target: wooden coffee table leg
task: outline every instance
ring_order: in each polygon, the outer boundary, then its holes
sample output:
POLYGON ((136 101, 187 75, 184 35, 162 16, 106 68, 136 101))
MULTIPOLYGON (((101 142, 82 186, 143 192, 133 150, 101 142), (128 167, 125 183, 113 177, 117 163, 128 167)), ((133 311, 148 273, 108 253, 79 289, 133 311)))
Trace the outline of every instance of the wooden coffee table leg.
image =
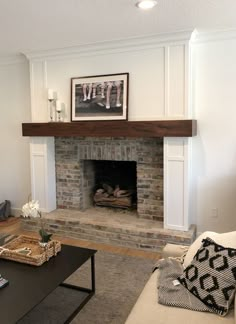
POLYGON ((91 257, 91 288, 92 292, 96 293, 95 292, 95 257, 93 254, 91 257))
POLYGON ((65 323, 65 324, 70 323, 72 319, 76 316, 83 307, 91 298, 95 293, 95 258, 93 254, 91 257, 91 288, 86 288, 79 286, 66 283, 62 283, 59 285, 67 288, 74 289, 80 291, 86 292, 89 294, 77 308, 68 318, 65 323))

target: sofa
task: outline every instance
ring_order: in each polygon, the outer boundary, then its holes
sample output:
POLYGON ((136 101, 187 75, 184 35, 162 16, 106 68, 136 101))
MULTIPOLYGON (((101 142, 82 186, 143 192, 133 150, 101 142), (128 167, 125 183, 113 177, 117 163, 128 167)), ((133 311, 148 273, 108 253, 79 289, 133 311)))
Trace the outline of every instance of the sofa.
MULTIPOLYGON (((227 315, 223 317, 213 313, 207 312, 202 312, 176 307, 174 307, 158 304, 158 293, 157 286, 160 275, 160 272, 157 268, 151 275, 133 308, 132 309, 125 323, 126 324, 177 324, 179 323, 194 324, 204 323, 209 324, 236 324, 235 314, 234 309, 236 305, 236 299, 233 301, 230 309, 227 315)), ((205 232, 199 236, 191 246, 187 249, 186 254, 183 260, 183 267, 186 268, 192 261, 202 243, 202 240, 209 237, 222 246, 236 249, 236 231, 222 234, 211 232, 205 232)), ((163 250, 163 258, 178 257, 183 256, 186 246, 167 244, 163 250)))

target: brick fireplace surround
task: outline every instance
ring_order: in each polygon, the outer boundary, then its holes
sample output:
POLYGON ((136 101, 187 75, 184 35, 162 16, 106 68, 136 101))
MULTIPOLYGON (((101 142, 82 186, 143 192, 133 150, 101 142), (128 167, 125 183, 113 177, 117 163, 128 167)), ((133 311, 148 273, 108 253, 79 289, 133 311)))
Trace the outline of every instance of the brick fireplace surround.
MULTIPOLYGON (((191 226, 188 231, 176 231, 163 228, 163 138, 152 138, 96 137, 55 137, 55 146, 56 187, 57 209, 45 216, 46 220, 45 228, 52 233, 59 235, 105 243, 118 245, 145 250, 160 251, 167 242, 172 243, 189 245, 194 239, 196 230, 195 226, 191 226), (88 194, 91 193, 90 174, 94 172, 84 162, 94 160, 121 161, 136 161, 137 177, 137 212, 132 212, 101 207, 93 207, 92 199, 88 199, 88 194)), ((35 219, 25 219, 22 224, 25 230, 34 230, 39 229, 39 222, 35 219)))
POLYGON ((93 205, 91 194, 93 181, 91 177, 93 172, 91 164, 89 169, 85 161, 99 160, 116 161, 136 161, 137 177, 137 209, 138 217, 153 220, 163 221, 163 139, 159 138, 99 138, 77 137, 56 137, 55 142, 56 178, 57 208, 70 209, 85 210, 93 205))
MULTIPOLYGON (((65 237, 84 239, 109 244, 122 245, 127 247, 160 251, 167 242, 172 243, 190 244, 195 238, 196 226, 189 223, 188 194, 189 182, 189 144, 188 137, 196 135, 196 120, 164 120, 149 122, 97 122, 60 123, 35 123, 23 124, 23 136, 31 136, 32 177, 35 197, 41 196, 41 188, 46 188, 45 202, 50 212, 44 214, 45 228, 52 233, 65 237), (92 188, 94 188, 94 168, 98 164, 93 161, 112 161, 135 162, 136 168, 137 212, 93 206, 92 197, 92 188), (46 170, 46 178, 42 178, 34 166, 49 166, 46 170)), ((23 220, 23 226, 25 230, 37 230, 40 225, 36 219, 23 220)))

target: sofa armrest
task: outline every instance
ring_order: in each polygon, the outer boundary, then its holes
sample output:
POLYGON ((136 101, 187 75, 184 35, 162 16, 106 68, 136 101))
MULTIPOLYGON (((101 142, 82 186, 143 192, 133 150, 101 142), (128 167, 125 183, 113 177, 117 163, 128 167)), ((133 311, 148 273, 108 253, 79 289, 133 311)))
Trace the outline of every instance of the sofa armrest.
POLYGON ((187 252, 188 248, 188 246, 172 244, 168 243, 163 249, 162 254, 163 258, 174 257, 180 257, 185 253, 187 252))

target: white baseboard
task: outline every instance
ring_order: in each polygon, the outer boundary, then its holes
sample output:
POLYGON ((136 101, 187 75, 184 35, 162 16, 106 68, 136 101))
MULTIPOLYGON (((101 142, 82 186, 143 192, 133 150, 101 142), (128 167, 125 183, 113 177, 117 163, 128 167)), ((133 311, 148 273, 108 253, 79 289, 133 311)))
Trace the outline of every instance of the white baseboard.
POLYGON ((20 208, 11 208, 11 215, 16 217, 20 217, 22 212, 20 208))

